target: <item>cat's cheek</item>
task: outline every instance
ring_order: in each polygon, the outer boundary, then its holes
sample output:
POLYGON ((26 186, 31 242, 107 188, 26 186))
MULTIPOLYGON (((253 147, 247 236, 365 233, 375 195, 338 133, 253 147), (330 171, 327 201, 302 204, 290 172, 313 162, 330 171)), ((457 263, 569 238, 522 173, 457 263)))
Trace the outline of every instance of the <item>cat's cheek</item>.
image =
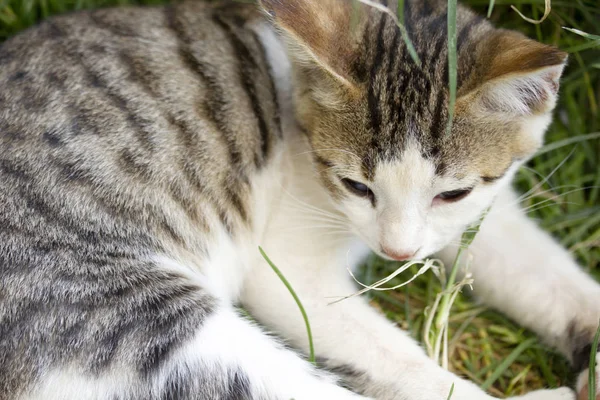
POLYGON ((452 244, 460 241, 462 232, 468 227, 466 226, 455 226, 452 221, 446 221, 443 223, 432 224, 428 227, 428 231, 426 237, 427 239, 422 250, 427 253, 425 257, 435 254, 452 244))
POLYGON ((449 245, 453 236, 452 234, 447 240, 446 235, 440 236, 434 231, 434 235, 425 235, 425 240, 422 247, 418 253, 416 258, 421 259, 425 259, 433 256, 437 253, 449 245))

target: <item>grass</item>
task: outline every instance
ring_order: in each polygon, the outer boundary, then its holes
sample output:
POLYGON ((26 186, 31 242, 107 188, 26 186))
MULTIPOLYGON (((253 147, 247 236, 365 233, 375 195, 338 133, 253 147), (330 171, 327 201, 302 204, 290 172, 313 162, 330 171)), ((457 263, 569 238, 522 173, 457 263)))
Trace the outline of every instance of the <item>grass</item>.
POLYGON ((588 400, 595 400, 595 390, 591 389, 596 387, 596 363, 597 363, 596 359, 600 337, 600 326, 599 326, 595 335, 595 337, 592 345, 590 361, 589 362, 589 369, 588 384, 590 389, 588 392, 588 400))
POLYGON ((309 320, 305 310, 299 298, 291 285, 276 265, 272 262, 263 249, 259 246, 259 251, 262 256, 267 262, 272 269, 286 287, 290 293, 296 303, 305 323, 306 331, 309 345, 309 349, 308 360, 312 363, 316 365, 315 353, 314 348, 312 333, 309 320))
MULTIPOLYGON (((598 103, 600 96, 600 40, 592 35, 600 35, 600 4, 595 0, 553 0, 551 13, 543 23, 535 25, 523 20, 510 6, 515 5, 524 15, 537 20, 544 14, 544 0, 463 0, 483 15, 490 13, 490 19, 499 26, 520 31, 537 40, 557 46, 570 53, 570 62, 562 81, 561 94, 555 121, 547 136, 549 145, 524 168, 519 172, 516 183, 523 192, 529 190, 544 180, 561 162, 566 161, 523 205, 528 208, 529 214, 571 251, 585 270, 600 278, 600 112, 598 103), (568 31, 564 26, 578 31, 568 31)), ((568 365, 563 358, 542 345, 533 334, 521 328, 505 317, 472 302, 461 294, 454 303, 449 319, 449 346, 450 368, 481 385, 497 396, 518 395, 532 389, 548 386, 552 387, 571 383, 572 377, 568 365)), ((421 340, 426 319, 424 312, 442 288, 433 273, 425 273, 407 286, 395 291, 370 291, 372 303, 416 338, 421 340)), ((75 9, 124 4, 159 4, 164 0, 0 0, 0 41, 52 14, 62 13, 75 9)), ((374 282, 391 273, 399 266, 373 257, 368 260, 363 271, 362 281, 374 282)), ((416 266, 391 281, 391 285, 400 283, 418 271, 416 266)))

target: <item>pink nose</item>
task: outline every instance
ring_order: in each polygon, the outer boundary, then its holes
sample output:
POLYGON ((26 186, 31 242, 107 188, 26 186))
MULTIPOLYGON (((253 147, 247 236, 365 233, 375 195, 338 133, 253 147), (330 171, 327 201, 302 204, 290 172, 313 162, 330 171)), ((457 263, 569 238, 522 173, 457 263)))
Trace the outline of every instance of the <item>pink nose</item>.
POLYGON ((384 247, 382 249, 383 253, 394 260, 399 261, 405 261, 410 259, 414 256, 416 252, 405 252, 403 253, 388 249, 384 247))

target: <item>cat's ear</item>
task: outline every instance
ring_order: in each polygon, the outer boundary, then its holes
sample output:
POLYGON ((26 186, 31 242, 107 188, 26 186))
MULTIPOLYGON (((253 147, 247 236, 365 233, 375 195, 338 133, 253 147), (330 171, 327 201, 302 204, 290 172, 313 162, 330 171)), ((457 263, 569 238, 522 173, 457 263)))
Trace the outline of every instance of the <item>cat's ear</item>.
POLYGON ((346 0, 260 0, 260 4, 273 19, 276 25, 286 33, 293 57, 301 63, 315 65, 325 70, 339 81, 345 85, 352 86, 355 82, 352 70, 359 51, 359 45, 360 33, 363 29, 366 18, 365 8, 361 5, 354 7, 352 1, 346 0))
POLYGON ((471 104, 475 103, 488 112, 505 114, 509 116, 522 116, 546 114, 555 107, 559 86, 559 81, 567 60, 567 54, 554 47, 542 44, 533 40, 529 39, 518 33, 509 31, 500 31, 485 42, 478 56, 479 72, 479 85, 475 91, 470 93, 465 100, 471 104))

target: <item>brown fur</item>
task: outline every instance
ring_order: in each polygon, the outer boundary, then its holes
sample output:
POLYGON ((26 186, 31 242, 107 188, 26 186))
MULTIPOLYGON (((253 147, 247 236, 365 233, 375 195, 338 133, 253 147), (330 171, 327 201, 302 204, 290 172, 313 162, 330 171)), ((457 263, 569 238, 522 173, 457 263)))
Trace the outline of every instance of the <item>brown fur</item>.
MULTIPOLYGON (((0 329, 0 400, 13 399, 48 371, 67 365, 96 376, 118 363, 124 371, 145 371, 147 377, 156 372, 171 353, 191 336, 214 307, 213 296, 181 276, 161 270, 146 255, 160 253, 178 259, 182 254, 201 263, 211 239, 223 226, 233 238, 253 224, 250 180, 271 161, 281 141, 277 97, 262 45, 244 25, 249 19, 262 17, 256 6, 218 7, 199 2, 189 2, 162 8, 124 8, 83 12, 54 18, 5 42, 0 46, 0 329)), ((212 398, 217 390, 228 391, 225 375, 208 377, 194 371, 195 377, 172 386, 190 385, 202 378, 206 393, 195 392, 194 398, 212 398)), ((175 395, 149 393, 152 383, 132 381, 122 398, 169 398, 175 395)))
MULTIPOLYGON (((1 44, 0 53, 0 289, 0 368, 0 400, 13 399, 48 372, 65 365, 98 375, 117 364, 125 371, 138 371, 143 379, 131 383, 131 398, 153 399, 147 377, 158 372, 174 351, 189 339, 218 304, 213 295, 181 275, 162 270, 148 254, 164 254, 173 259, 211 257, 210 244, 224 227, 233 241, 253 227, 252 179, 261 173, 284 143, 275 84, 263 45, 247 24, 263 17, 255 5, 215 5, 192 1, 161 8, 126 8, 85 12, 54 18, 1 44)), ((452 135, 445 135, 448 116, 446 14, 444 0, 405 0, 407 29, 423 64, 419 67, 411 59, 393 19, 370 7, 360 6, 355 20, 350 0, 262 0, 262 4, 288 34, 294 70, 295 105, 298 121, 307 132, 325 186, 335 198, 345 195, 338 178, 350 172, 372 178, 379 162, 400 159, 408 142, 417 141, 424 156, 434 161, 440 174, 460 176, 474 171, 488 181, 501 175, 515 158, 524 158, 540 143, 523 131, 523 120, 549 110, 558 77, 556 71, 543 78, 526 115, 508 116, 488 102, 496 84, 564 63, 563 53, 495 28, 463 7, 458 9, 459 95, 452 135)), ((157 396, 173 399, 173 387, 189 388, 202 379, 194 398, 214 398, 214 393, 230 393, 226 374, 204 375, 190 369, 157 396)))
MULTIPOLYGON (((424 156, 434 160, 440 174, 463 175, 474 170, 488 180, 501 176, 514 160, 529 156, 541 144, 522 131, 522 122, 480 106, 486 89, 493 90, 493 82, 518 77, 550 67, 564 64, 566 55, 552 47, 535 42, 518 33, 496 29, 464 7, 458 9, 458 98, 453 129, 449 137, 445 133, 448 118, 447 41, 447 19, 445 2, 434 0, 406 0, 405 18, 410 37, 423 63, 419 68, 409 56, 398 29, 390 17, 370 7, 361 6, 359 22, 352 31, 347 30, 352 3, 340 0, 316 1, 290 1, 262 0, 263 4, 289 34, 292 52, 296 55, 295 71, 298 119, 304 126, 317 155, 329 164, 330 168, 321 168, 323 179, 330 188, 334 187, 332 174, 360 170, 367 180, 372 179, 375 165, 382 160, 398 159, 410 137, 419 142, 424 156), (305 55, 294 51, 299 48, 308 48, 313 60, 308 64, 305 55)), ((551 110, 546 92, 540 89, 540 95, 531 106, 531 114, 551 110)), ((558 75, 548 77, 550 95, 557 90, 558 75)), ((395 12, 395 1, 390 1, 388 6, 395 12)))
MULTIPOLYGON (((308 52, 305 56, 310 57, 322 67, 349 86, 354 82, 352 75, 351 67, 358 56, 357 52, 359 39, 355 34, 357 32, 356 27, 360 27, 366 22, 365 18, 357 18, 356 26, 352 26, 352 11, 345 0, 313 0, 297 2, 288 2, 284 0, 267 0, 261 2, 262 6, 276 18, 279 25, 284 28, 297 40, 296 44, 302 46, 296 54, 298 57, 302 51, 308 52)), ((358 16, 364 16, 364 12, 359 12, 358 16)))

